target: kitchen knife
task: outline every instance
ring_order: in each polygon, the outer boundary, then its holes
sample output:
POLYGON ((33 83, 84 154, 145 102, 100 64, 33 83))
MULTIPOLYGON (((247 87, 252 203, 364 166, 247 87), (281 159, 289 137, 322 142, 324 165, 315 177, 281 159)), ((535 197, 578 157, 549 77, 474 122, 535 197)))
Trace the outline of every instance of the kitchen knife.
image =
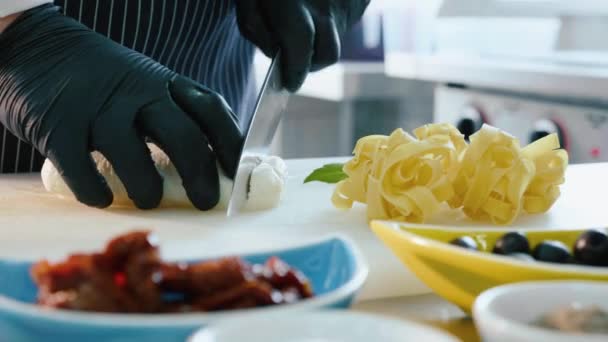
POLYGON ((245 141, 241 153, 234 182, 231 197, 228 206, 227 214, 229 217, 238 214, 244 206, 247 200, 249 184, 251 172, 256 165, 255 158, 269 153, 271 143, 286 108, 289 97, 289 93, 283 88, 280 66, 280 52, 276 56, 272 61, 257 99, 253 114, 250 119, 249 124, 245 126, 246 130, 245 141))

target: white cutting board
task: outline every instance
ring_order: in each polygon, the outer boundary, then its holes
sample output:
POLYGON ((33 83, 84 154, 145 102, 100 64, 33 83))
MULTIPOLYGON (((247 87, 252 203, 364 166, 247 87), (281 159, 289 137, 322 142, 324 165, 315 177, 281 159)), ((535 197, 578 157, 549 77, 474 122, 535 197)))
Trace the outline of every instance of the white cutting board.
MULTIPOLYGON (((266 212, 252 213, 228 219, 222 211, 206 213, 190 210, 158 210, 154 211, 106 210, 91 209, 71 201, 58 199, 44 191, 38 175, 0 175, 0 257, 32 260, 43 257, 58 258, 75 251, 88 251, 99 248, 111 237, 134 228, 152 228, 160 237, 164 255, 169 258, 218 256, 287 246, 307 240, 317 240, 325 235, 337 232, 348 236, 358 244, 367 258, 370 268, 370 275, 360 299, 367 299, 424 293, 429 290, 403 267, 369 230, 363 205, 348 211, 340 211, 333 208, 329 200, 334 186, 321 183, 303 184, 303 179, 314 169, 326 163, 344 160, 339 158, 323 159, 287 160, 290 175, 280 208, 266 212)), ((608 225, 608 180, 608 163, 570 166, 562 197, 548 214, 523 217, 515 223, 519 226, 532 227, 576 228, 608 225)), ((437 218, 434 222, 461 225, 476 225, 452 212, 437 218)))

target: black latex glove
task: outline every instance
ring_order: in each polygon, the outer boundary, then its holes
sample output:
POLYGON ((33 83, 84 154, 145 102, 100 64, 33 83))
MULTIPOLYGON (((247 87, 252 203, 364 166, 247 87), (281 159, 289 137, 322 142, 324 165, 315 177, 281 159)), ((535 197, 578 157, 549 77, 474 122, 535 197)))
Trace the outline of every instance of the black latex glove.
POLYGON ((280 47, 282 55, 282 69, 285 87, 292 92, 298 91, 309 72, 318 70, 335 63, 339 60, 341 53, 341 44, 340 37, 354 24, 359 21, 371 0, 236 0, 237 12, 237 19, 241 33, 256 45, 269 57, 273 56, 280 47))
POLYGON ((162 179, 156 170, 144 141, 149 137, 168 154, 182 178, 189 198, 198 209, 205 210, 215 207, 219 199, 219 183, 216 158, 229 176, 233 177, 242 143, 242 137, 234 115, 221 96, 171 71, 145 56, 124 47, 96 33, 72 19, 59 14, 57 7, 46 5, 26 12, 0 36, 0 121, 19 138, 34 145, 40 152, 52 161, 79 201, 91 206, 105 207, 111 204, 113 196, 91 159, 90 151, 98 150, 110 161, 137 207, 144 209, 157 207, 162 197, 162 179))

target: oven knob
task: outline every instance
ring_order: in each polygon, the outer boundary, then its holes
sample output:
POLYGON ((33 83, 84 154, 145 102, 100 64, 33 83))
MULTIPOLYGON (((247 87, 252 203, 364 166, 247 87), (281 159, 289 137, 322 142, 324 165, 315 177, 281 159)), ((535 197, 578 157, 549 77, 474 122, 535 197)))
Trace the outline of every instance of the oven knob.
POLYGON ((462 133, 468 142, 470 136, 477 132, 482 126, 486 122, 483 118, 483 114, 476 108, 472 106, 466 106, 462 111, 460 117, 461 117, 456 124, 457 129, 462 133))
POLYGON ((543 119, 535 122, 533 126, 533 130, 530 134, 529 138, 529 142, 531 143, 544 137, 550 134, 557 133, 560 143, 562 147, 567 149, 564 132, 560 125, 554 121, 547 119, 543 119))

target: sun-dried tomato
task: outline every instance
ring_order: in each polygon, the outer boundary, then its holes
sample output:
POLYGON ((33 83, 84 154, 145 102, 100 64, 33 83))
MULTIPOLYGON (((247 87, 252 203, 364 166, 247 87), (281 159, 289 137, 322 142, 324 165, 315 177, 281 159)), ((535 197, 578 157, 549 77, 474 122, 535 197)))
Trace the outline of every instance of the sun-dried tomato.
POLYGON ((278 258, 272 258, 264 265, 253 265, 240 258, 235 257, 190 264, 161 262, 158 246, 149 231, 136 231, 118 237, 110 241, 102 253, 74 254, 62 262, 53 264, 45 260, 36 263, 31 270, 32 277, 38 286, 38 303, 44 306, 64 309, 105 312, 146 313, 208 311, 251 308, 263 306, 293 303, 313 295, 311 284, 303 274, 278 258))

